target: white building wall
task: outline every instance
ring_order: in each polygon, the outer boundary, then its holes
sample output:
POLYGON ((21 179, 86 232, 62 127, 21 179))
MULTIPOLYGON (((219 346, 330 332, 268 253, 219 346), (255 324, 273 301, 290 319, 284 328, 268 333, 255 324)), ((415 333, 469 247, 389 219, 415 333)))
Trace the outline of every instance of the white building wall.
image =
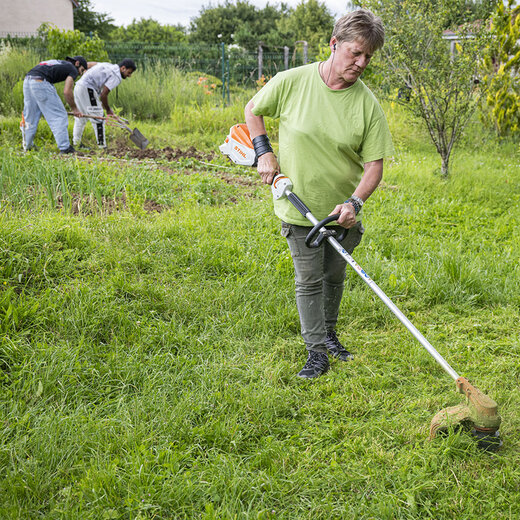
POLYGON ((73 2, 70 0, 0 0, 0 37, 4 37, 8 35, 15 36, 35 36, 41 24, 45 22, 53 24, 62 29, 71 30, 74 28, 73 23, 73 2))

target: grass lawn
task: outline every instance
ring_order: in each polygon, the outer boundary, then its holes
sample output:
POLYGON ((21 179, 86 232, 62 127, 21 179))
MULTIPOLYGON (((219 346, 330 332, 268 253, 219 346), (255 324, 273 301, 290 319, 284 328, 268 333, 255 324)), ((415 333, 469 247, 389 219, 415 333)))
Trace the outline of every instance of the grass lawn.
MULTIPOLYGON (((438 175, 439 160, 419 126, 396 110, 388 115, 399 153, 386 166, 384 182, 365 206, 365 237, 353 256, 457 371, 499 403, 503 448, 496 454, 481 453, 468 435, 460 432, 428 441, 429 422, 440 409, 465 402, 453 382, 353 272, 349 271, 338 329, 339 337, 357 357, 350 363, 332 362, 331 370, 317 381, 306 382, 294 377, 306 359, 294 300, 292 262, 272 209, 270 190, 259 182, 254 171, 233 166, 219 157, 145 160, 117 159, 111 152, 75 158, 56 156, 48 129, 41 123, 41 151, 21 154, 16 119, 0 119, 0 518, 135 519, 514 519, 520 516, 519 466, 520 296, 520 160, 517 144, 493 142, 473 128, 454 158, 451 178, 444 182, 438 175)), ((207 154, 219 144, 205 135, 188 142, 179 129, 164 124, 138 126, 157 148, 194 145, 207 154)))

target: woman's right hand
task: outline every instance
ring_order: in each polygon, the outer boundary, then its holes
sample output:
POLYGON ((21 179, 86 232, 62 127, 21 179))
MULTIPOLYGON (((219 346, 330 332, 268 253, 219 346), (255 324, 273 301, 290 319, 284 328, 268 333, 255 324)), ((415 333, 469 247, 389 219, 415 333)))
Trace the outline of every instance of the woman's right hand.
POLYGON ((264 154, 259 157, 258 162, 257 170, 264 184, 271 185, 275 176, 280 173, 280 167, 276 157, 274 153, 269 152, 264 154))

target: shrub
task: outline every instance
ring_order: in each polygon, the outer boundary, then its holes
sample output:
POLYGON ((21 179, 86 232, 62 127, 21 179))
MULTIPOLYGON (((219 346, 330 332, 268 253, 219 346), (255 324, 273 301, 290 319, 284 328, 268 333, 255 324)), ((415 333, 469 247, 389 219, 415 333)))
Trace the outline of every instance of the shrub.
POLYGON ((490 117, 497 133, 502 136, 520 133, 520 80, 519 76, 520 68, 520 7, 513 8, 513 1, 509 0, 507 7, 502 3, 498 4, 497 10, 492 20, 492 30, 494 38, 490 47, 490 55, 487 61, 488 74, 484 78, 489 88, 486 100, 489 111, 484 114, 490 117))
POLYGON ((46 23, 41 25, 38 31, 40 36, 45 40, 49 58, 63 59, 67 56, 83 55, 89 61, 108 61, 108 55, 106 50, 104 41, 99 38, 96 33, 93 37, 88 37, 83 33, 77 30, 62 30, 50 24, 46 23))
MULTIPOLYGON (((173 67, 166 62, 158 62, 145 68, 138 68, 136 73, 129 79, 121 83, 114 94, 115 98, 114 105, 121 107, 125 114, 141 120, 167 120, 181 107, 214 107, 222 103, 222 81, 216 77, 198 72, 185 72, 173 67)), ((240 88, 237 93, 243 92, 240 88)))

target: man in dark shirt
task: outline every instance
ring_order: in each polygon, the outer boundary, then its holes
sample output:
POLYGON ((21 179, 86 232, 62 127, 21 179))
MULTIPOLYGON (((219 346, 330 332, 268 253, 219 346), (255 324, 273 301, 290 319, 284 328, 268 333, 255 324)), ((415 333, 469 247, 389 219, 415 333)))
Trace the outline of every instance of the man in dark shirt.
POLYGON ((33 143, 40 117, 43 115, 50 127, 61 153, 74 153, 74 149, 70 144, 68 133, 68 119, 66 110, 53 84, 65 81, 64 92, 65 99, 75 116, 80 117, 81 113, 76 106, 73 94, 74 80, 89 67, 83 56, 66 57, 66 60, 53 60, 43 61, 28 72, 25 78, 23 86, 24 98, 24 107, 23 114, 25 123, 22 129, 22 133, 24 137, 24 151, 34 147, 33 143))

